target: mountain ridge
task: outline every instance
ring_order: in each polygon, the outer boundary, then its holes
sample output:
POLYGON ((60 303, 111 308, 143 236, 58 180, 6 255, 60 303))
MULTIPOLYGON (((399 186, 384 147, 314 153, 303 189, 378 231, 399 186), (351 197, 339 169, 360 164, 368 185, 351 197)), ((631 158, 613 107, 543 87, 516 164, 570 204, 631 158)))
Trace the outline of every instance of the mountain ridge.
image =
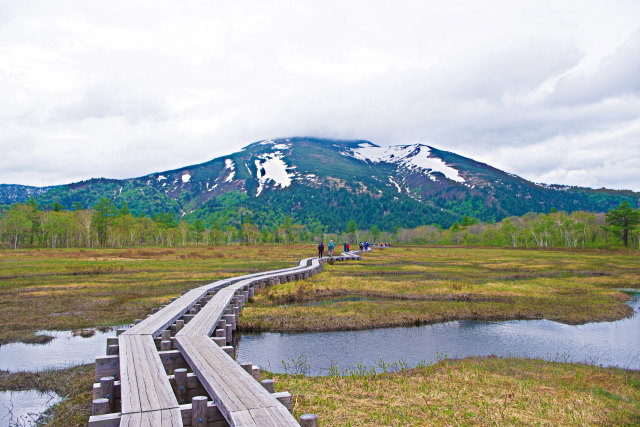
POLYGON ((120 205, 125 201, 133 213, 150 215, 161 212, 193 218, 229 221, 233 210, 244 208, 254 222, 265 224, 290 215, 300 221, 318 221, 331 229, 340 227, 342 223, 354 218, 364 225, 375 223, 384 228, 437 223, 445 227, 467 215, 489 221, 533 211, 545 212, 553 208, 570 211, 578 210, 607 211, 625 199, 636 205, 640 194, 631 191, 599 189, 535 183, 470 158, 425 144, 414 144, 383 147, 366 140, 337 140, 309 137, 292 137, 252 142, 236 152, 197 164, 126 179, 97 178, 53 187, 37 187, 0 184, 0 204, 20 202, 34 196, 39 203, 46 205, 57 202, 69 209, 77 201, 86 207, 95 205, 103 196, 120 205))

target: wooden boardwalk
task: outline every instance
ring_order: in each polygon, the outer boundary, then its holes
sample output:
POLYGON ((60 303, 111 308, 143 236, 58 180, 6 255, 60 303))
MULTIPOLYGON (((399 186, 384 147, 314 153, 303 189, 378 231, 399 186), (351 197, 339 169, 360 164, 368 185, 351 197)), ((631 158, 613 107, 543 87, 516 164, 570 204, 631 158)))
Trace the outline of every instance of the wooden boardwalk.
MULTIPOLYGON (((272 381, 259 382, 259 368, 249 364, 240 364, 233 359, 233 347, 229 346, 242 307, 256 291, 270 285, 308 278, 323 270, 325 259, 305 258, 295 267, 229 278, 194 288, 125 331, 121 331, 116 340, 108 339, 108 355, 96 359, 93 414, 89 421, 89 426, 180 426, 185 425, 230 426, 295 426, 299 425, 290 412, 291 396, 287 392, 274 393, 272 381)), ((360 259, 359 250, 332 257, 337 261, 360 259)))

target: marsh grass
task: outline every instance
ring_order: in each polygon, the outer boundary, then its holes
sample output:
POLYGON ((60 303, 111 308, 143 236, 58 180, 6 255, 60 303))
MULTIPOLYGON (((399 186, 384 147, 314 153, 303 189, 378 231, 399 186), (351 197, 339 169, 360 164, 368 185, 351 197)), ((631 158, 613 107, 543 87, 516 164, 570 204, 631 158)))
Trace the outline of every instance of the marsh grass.
POLYGON ((11 390, 22 390, 35 389, 41 392, 54 392, 63 397, 64 401, 49 410, 46 414, 47 425, 56 426, 84 426, 91 414, 92 388, 95 365, 89 364, 62 370, 51 370, 34 373, 28 372, 18 372, 14 373, 0 372, 0 391, 11 390))
POLYGON ((302 282, 290 282, 270 288, 256 295, 254 302, 246 307, 242 314, 240 325, 244 331, 301 331, 358 329, 431 323, 452 320, 547 319, 571 324, 617 320, 631 315, 633 311, 625 302, 630 296, 613 288, 637 288, 640 283, 640 261, 635 253, 610 251, 557 251, 463 248, 394 247, 364 255, 362 262, 338 263, 326 266, 324 273, 302 282), (308 306, 307 302, 337 299, 349 295, 368 297, 371 301, 346 301, 308 306))
POLYGON ((224 247, 151 248, 113 249, 0 250, 0 344, 15 341, 37 342, 46 339, 33 334, 38 330, 69 330, 129 323, 138 318, 143 318, 152 310, 188 289, 226 277, 254 272, 295 266, 302 257, 313 255, 314 248, 299 246, 269 248, 261 247, 229 246, 224 247))
POLYGON ((355 370, 325 377, 307 377, 300 375, 268 375, 275 378, 277 391, 286 390, 293 394, 293 413, 297 417, 304 413, 316 413, 322 425, 376 425, 637 425, 640 421, 640 372, 617 369, 525 359, 470 358, 459 360, 442 360, 435 364, 395 372, 373 373, 367 370, 355 370))

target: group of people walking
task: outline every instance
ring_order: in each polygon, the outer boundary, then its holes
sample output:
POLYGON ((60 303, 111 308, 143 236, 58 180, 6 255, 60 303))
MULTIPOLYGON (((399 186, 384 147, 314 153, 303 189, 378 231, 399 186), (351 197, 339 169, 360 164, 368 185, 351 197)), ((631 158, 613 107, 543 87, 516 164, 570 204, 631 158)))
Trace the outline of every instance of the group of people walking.
MULTIPOLYGON (((333 240, 329 240, 331 241, 327 244, 328 256, 333 258, 333 254, 335 247, 333 240)), ((321 258, 323 257, 324 249, 325 249, 324 242, 320 241, 318 245, 318 257, 321 258)), ((361 251, 365 250, 369 250, 370 245, 368 241, 360 242, 359 245, 361 251)), ((345 252, 350 252, 350 243, 344 241, 343 247, 345 252)))

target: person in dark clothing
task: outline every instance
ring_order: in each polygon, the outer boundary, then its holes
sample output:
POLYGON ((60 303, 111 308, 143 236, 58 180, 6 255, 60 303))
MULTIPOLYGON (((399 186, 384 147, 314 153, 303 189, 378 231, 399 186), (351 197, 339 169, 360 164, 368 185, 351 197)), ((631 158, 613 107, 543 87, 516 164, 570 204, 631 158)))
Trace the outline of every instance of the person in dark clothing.
POLYGON ((344 247, 344 252, 347 252, 348 251, 347 247, 347 243, 345 241, 343 245, 344 247))
POLYGON ((318 258, 322 258, 324 250, 324 246, 323 241, 320 241, 319 245, 318 246, 318 258))

